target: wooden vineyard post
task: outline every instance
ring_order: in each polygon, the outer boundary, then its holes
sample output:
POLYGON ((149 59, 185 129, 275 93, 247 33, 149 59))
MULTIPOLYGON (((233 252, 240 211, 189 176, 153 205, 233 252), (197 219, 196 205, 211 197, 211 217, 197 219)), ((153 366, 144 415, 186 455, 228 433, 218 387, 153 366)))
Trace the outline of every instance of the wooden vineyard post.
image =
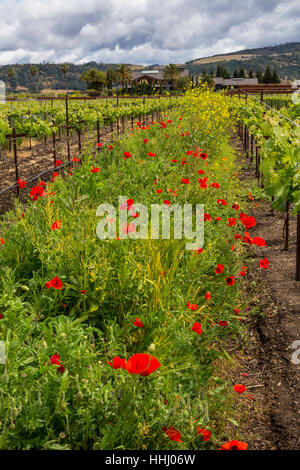
POLYGON ((68 101, 68 97, 66 94, 66 125, 67 143, 67 147, 68 161, 70 161, 70 149, 69 134, 70 136, 69 129, 69 110, 68 101))
POLYGON ((296 252, 296 281, 299 282, 300 280, 300 212, 298 212, 297 215, 297 233, 296 252))
MULTIPOLYGON (((47 143, 47 135, 44 136, 44 142, 46 146, 47 143)), ((46 122, 47 119, 47 115, 48 114, 44 113, 44 118, 46 122)))
POLYGON ((285 228, 285 236, 284 251, 288 251, 289 239, 289 203, 287 200, 286 205, 286 211, 285 228))
POLYGON ((76 131, 78 132, 78 150, 80 154, 82 149, 81 142, 81 134, 80 130, 76 131))
POLYGON ((131 113, 131 127, 133 130, 133 116, 131 113))
POLYGON ((122 123, 122 132, 124 135, 125 131, 125 126, 124 117, 123 115, 121 119, 122 123))
POLYGON ((12 136, 13 142, 14 162, 15 166, 15 173, 17 186, 16 193, 17 191, 17 196, 19 196, 19 187, 18 182, 19 178, 18 167, 17 146, 15 128, 13 128, 13 132, 12 136))
MULTIPOLYGON (((53 150, 54 166, 55 169, 56 167, 56 136, 54 130, 52 134, 53 150)), ((52 124, 54 128, 54 120, 52 120, 52 124)))
POLYGON ((113 141, 114 140, 113 137, 114 127, 113 122, 112 120, 110 125, 111 129, 111 140, 113 141))
POLYGON ((117 133, 118 137, 120 133, 119 118, 117 118, 117 119, 117 133))
POLYGON ((251 160, 253 164, 253 151, 254 137, 252 133, 251 136, 251 160))
POLYGON ((97 143, 100 143, 100 127, 99 120, 97 120, 97 143))

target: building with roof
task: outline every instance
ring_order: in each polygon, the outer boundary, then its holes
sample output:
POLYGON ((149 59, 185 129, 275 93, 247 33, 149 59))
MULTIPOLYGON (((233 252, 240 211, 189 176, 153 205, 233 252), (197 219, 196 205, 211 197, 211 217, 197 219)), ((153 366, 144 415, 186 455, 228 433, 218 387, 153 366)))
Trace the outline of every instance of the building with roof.
POLYGON ((259 83, 257 78, 235 78, 225 79, 221 77, 214 77, 213 80, 215 84, 215 88, 216 90, 220 89, 224 89, 229 87, 238 88, 238 86, 243 85, 256 85, 259 83))
MULTIPOLYGON (((131 72, 131 79, 133 83, 137 85, 140 84, 146 84, 150 85, 154 88, 162 88, 168 90, 172 89, 172 81, 165 78, 164 73, 164 68, 159 69, 135 71, 131 72)), ((177 68, 179 73, 179 77, 189 77, 189 71, 183 68, 185 67, 180 65, 177 68)))

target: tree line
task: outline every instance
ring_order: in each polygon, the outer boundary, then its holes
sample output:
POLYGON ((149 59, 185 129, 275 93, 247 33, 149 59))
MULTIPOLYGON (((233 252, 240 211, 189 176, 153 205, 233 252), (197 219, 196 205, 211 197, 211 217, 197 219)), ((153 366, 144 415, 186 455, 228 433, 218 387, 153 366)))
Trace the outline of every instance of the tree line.
POLYGON ((251 68, 247 73, 242 65, 239 69, 235 69, 232 75, 230 73, 225 67, 219 65, 216 70, 216 72, 212 69, 207 73, 204 69, 201 75, 207 78, 222 78, 226 79, 235 78, 257 78, 259 83, 280 83, 280 78, 276 69, 271 70, 271 69, 268 65, 264 71, 260 68, 254 72, 251 68))

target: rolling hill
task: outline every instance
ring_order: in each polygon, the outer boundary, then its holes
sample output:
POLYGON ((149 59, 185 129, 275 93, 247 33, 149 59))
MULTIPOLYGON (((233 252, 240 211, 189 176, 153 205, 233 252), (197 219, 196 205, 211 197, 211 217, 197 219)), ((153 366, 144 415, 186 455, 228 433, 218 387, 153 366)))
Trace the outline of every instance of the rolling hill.
POLYGON ((215 72, 219 65, 227 68, 232 76, 235 69, 239 70, 241 66, 248 72, 251 68, 254 72, 260 68, 263 70, 269 65, 272 69, 276 69, 281 79, 286 80, 300 79, 300 42, 293 42, 274 46, 242 50, 231 53, 214 55, 215 56, 201 58, 190 61, 185 64, 190 73, 195 75, 212 70, 215 72))

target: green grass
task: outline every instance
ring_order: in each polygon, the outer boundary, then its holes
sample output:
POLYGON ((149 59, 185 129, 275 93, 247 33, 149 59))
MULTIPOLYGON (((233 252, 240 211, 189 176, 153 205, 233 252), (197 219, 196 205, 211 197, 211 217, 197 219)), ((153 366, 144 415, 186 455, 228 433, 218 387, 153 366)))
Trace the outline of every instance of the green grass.
POLYGON ((226 440, 239 437, 235 395, 230 377, 224 380, 218 366, 229 359, 225 349, 228 338, 241 339, 245 328, 232 309, 239 308, 243 312, 247 301, 240 298, 239 287, 244 279, 238 274, 243 265, 243 248, 232 236, 243 231, 239 222, 231 228, 226 220, 248 210, 247 188, 241 185, 237 177, 238 165, 234 152, 227 142, 230 124, 225 98, 206 91, 186 98, 186 104, 163 119, 172 119, 165 130, 157 123, 144 130, 139 129, 116 145, 112 151, 105 148, 100 152, 97 161, 92 160, 90 149, 86 151, 81 165, 66 179, 59 178, 47 189, 56 193, 29 202, 25 211, 19 206, 2 219, 2 236, 5 242, 0 249, 0 338, 6 344, 7 361, 0 377, 0 449, 214 449, 226 440), (185 250, 185 240, 99 240, 96 236, 96 208, 102 201, 117 205, 119 194, 148 205, 168 199, 173 203, 202 203, 213 220, 205 222, 205 241, 203 254, 185 250), (114 370, 106 363, 116 356, 128 359, 132 354, 149 352, 161 362, 160 368, 147 377, 131 374, 122 369, 114 370), (204 169, 209 184, 219 182, 220 188, 199 188, 197 169, 204 169), (182 443, 170 440, 161 429, 170 426, 180 430, 182 443), (208 153, 208 163, 185 153, 199 146, 208 153), (44 284, 56 275, 62 280, 63 290, 47 289, 44 284), (209 121, 209 131, 200 132, 207 119, 207 110, 215 108, 220 117, 209 121), (52 354, 58 354, 65 369, 63 375, 48 361, 52 354), (212 438, 205 443, 197 433, 196 425, 211 430, 212 438), (191 330, 195 320, 202 324, 203 333, 199 335, 191 330), (214 269, 218 263, 225 265, 224 274, 216 275, 214 269), (235 285, 227 286, 225 277, 236 275, 235 285), (132 325, 137 316, 146 326, 140 329, 132 325), (61 219, 61 229, 52 231, 51 225, 61 219), (124 161, 123 151, 132 152, 133 158, 124 161), (199 305, 196 311, 187 309, 187 302, 199 305), (228 206, 218 205, 217 199, 226 199, 228 206), (181 184, 181 178, 190 178, 191 184, 181 184), (100 173, 91 173, 92 166, 101 168, 100 173), (207 291, 213 296, 209 302, 204 298, 207 291), (231 207, 237 201, 240 207, 238 212, 231 207), (219 326, 219 320, 228 321, 228 326, 219 326), (156 154, 155 158, 147 157, 149 151, 156 154), (181 159, 187 159, 188 165, 181 165, 181 159), (177 198, 167 190, 177 191, 177 198))

